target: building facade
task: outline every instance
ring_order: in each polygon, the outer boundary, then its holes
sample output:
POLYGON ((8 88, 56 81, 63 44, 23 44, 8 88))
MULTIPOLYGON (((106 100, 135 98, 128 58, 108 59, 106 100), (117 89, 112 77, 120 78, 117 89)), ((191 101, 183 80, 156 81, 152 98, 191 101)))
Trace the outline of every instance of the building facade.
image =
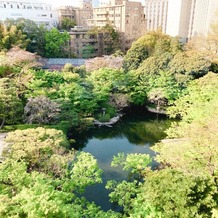
POLYGON ((191 24, 189 30, 189 36, 187 37, 191 38, 195 36, 200 35, 206 36, 211 30, 211 25, 215 23, 215 22, 218 23, 218 0, 196 0, 194 1, 193 2, 194 14, 192 22, 192 26, 191 24))
POLYGON ((64 18, 68 18, 72 19, 76 22, 77 26, 81 26, 86 27, 88 26, 87 21, 88 19, 92 19, 93 17, 93 11, 92 4, 92 0, 81 0, 77 3, 79 3, 79 7, 67 6, 65 6, 58 8, 58 15, 60 23, 64 18))
POLYGON ((147 31, 160 30, 165 33, 166 32, 167 24, 168 5, 168 0, 145 0, 145 7, 146 23, 147 31))
POLYGON ((104 45, 103 34, 100 33, 96 35, 97 34, 88 34, 89 29, 80 27, 81 26, 76 26, 78 27, 75 27, 69 32, 70 36, 70 40, 69 44, 70 44, 71 53, 75 55, 78 58, 89 58, 98 56, 102 56, 103 54, 104 45))
POLYGON ((146 29, 146 24, 144 14, 144 8, 140 2, 134 2, 126 0, 111 0, 109 6, 104 6, 96 8, 93 8, 93 19, 88 20, 88 26, 92 27, 96 26, 98 27, 102 27, 106 25, 107 24, 111 24, 117 31, 121 33, 122 37, 121 42, 122 40, 122 46, 123 50, 126 50, 130 48, 132 42, 137 39, 145 33, 146 29))
POLYGON ((194 0, 168 0, 168 11, 167 24, 166 33, 172 36, 179 36, 183 42, 186 42, 188 38, 189 27, 191 24, 190 22, 193 18, 194 13, 193 2, 194 0))
POLYGON ((217 19, 218 15, 216 15, 218 8, 218 0, 145 0, 145 15, 147 22, 147 31, 150 31, 159 29, 163 30, 161 31, 172 36, 179 36, 184 43, 191 38, 198 35, 202 35, 206 36, 210 30, 211 24, 217 19))
POLYGON ((22 18, 29 19, 37 23, 38 25, 43 24, 46 26, 50 27, 57 26, 58 22, 58 15, 57 11, 52 9, 52 5, 43 3, 43 2, 36 0, 16 0, 18 1, 12 0, 0 0, 0 20, 5 21, 3 20, 10 19, 15 19, 22 18))

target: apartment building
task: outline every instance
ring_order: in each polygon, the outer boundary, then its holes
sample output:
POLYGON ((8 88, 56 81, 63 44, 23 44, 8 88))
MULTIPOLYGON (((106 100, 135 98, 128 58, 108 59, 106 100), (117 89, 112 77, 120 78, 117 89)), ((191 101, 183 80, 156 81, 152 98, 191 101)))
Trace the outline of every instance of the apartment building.
POLYGON ((50 27, 55 26, 57 26, 58 20, 58 15, 57 11, 52 9, 52 5, 44 3, 40 1, 36 0, 0 0, 0 20, 5 21, 3 20, 10 19, 15 19, 22 18, 29 19, 37 23, 38 25, 43 24, 50 27))
POLYGON ((87 20, 93 18, 93 11, 92 4, 92 0, 81 0, 83 1, 79 1, 79 7, 67 6, 63 6, 59 8, 58 9, 58 13, 59 21, 61 22, 64 18, 68 18, 72 19, 76 21, 77 26, 80 26, 87 27, 87 20))
POLYGON ((88 34, 89 29, 80 26, 76 26, 69 32, 70 36, 70 45, 71 53, 80 58, 84 57, 85 52, 86 50, 91 48, 92 50, 89 55, 89 59, 91 57, 102 56, 103 54, 104 45, 103 34, 100 33, 96 35, 97 34, 88 34))
POLYGON ((168 4, 168 0, 145 0, 145 7, 146 23, 147 31, 158 30, 162 30, 162 32, 166 33, 167 22, 168 4))
POLYGON ((103 6, 95 8, 93 8, 93 19, 88 20, 88 26, 93 27, 95 26, 102 27, 109 23, 110 24, 118 31, 121 33, 122 37, 121 42, 122 40, 122 46, 123 50, 126 50, 130 48, 132 42, 137 39, 145 33, 146 29, 146 24, 144 14, 144 8, 140 2, 136 2, 125 0, 111 0, 109 6, 103 6))
POLYGON ((61 23, 63 19, 68 18, 76 21, 76 8, 71 6, 63 6, 58 8, 58 12, 59 22, 61 23))

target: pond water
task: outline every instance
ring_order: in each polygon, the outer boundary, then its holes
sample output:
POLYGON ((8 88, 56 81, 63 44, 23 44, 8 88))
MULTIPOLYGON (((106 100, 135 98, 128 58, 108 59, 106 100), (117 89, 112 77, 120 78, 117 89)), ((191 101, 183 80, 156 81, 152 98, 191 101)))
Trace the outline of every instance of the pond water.
MULTIPOLYGON (((78 149, 91 153, 98 161, 99 166, 103 171, 103 183, 94 185, 88 188, 85 193, 85 197, 90 201, 93 201, 104 210, 119 210, 119 207, 110 203, 108 195, 111 192, 105 189, 106 181, 111 180, 121 181, 128 178, 128 172, 122 171, 121 167, 111 167, 111 162, 114 156, 123 151, 125 154, 132 153, 146 153, 153 157, 156 154, 151 150, 151 146, 166 136, 164 132, 170 125, 170 120, 163 116, 149 113, 145 109, 141 110, 137 109, 123 116, 119 123, 118 123, 111 128, 107 127, 97 127, 74 137, 76 140, 76 144, 79 145, 78 149)), ((152 167, 158 166, 154 160, 152 163, 152 167)))

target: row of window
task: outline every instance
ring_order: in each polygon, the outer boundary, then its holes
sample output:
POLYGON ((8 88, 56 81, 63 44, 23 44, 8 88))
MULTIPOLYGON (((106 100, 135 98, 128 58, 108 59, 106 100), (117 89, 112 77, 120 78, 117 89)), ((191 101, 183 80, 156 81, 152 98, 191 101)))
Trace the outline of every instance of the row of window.
POLYGON ((19 4, 21 5, 15 4, 17 5, 9 4, 0 4, 0 8, 11 9, 9 8, 14 9, 30 9, 41 10, 45 9, 43 10, 51 10, 51 7, 47 7, 43 8, 42 6, 35 6, 29 5, 25 5, 19 4))

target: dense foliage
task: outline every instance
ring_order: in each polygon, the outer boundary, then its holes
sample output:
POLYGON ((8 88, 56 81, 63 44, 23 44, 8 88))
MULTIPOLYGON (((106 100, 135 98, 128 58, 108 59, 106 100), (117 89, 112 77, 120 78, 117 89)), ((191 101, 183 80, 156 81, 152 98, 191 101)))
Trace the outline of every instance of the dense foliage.
MULTIPOLYGON (((147 34, 136 41, 124 57, 123 69, 93 67, 87 73, 85 69, 66 65, 61 72, 51 72, 40 69, 27 69, 24 65, 20 71, 14 70, 14 65, 7 66, 1 60, 0 99, 0 118, 1 126, 27 122, 46 127, 11 132, 5 140, 8 144, 3 155, 3 161, 0 165, 0 217, 7 217, 140 217, 164 217, 168 218, 181 217, 217 217, 218 211, 218 140, 218 76, 209 70, 214 69, 215 51, 196 48, 195 43, 185 47, 177 39, 158 32, 153 32, 147 34), (179 118, 181 122, 176 122, 167 130, 168 138, 157 144, 152 149, 158 153, 155 159, 160 165, 156 170, 148 167, 152 160, 148 155, 140 154, 131 154, 125 155, 121 153, 114 157, 112 163, 114 167, 120 165, 129 172, 128 180, 119 182, 108 181, 106 188, 111 190, 110 200, 122 207, 122 213, 110 211, 104 212, 96 205, 87 201, 82 195, 87 186, 101 182, 101 172, 93 156, 87 153, 74 151, 69 149, 69 144, 63 132, 48 128, 49 125, 83 127, 84 120, 90 117, 106 121, 127 108, 138 104, 153 107, 158 112, 163 108, 172 118, 179 118)), ((67 34, 59 32, 55 29, 45 33, 45 51, 48 56, 54 55, 58 56, 62 53, 64 44, 68 38, 67 34)), ((0 42, 1 50, 10 48, 12 44, 6 46, 8 37, 19 37, 9 42, 21 43, 26 46, 26 37, 19 33, 21 27, 14 29, 14 24, 9 24, 5 36, 0 33, 0 42)), ((215 31, 213 35, 208 36, 213 48, 217 51, 216 39, 217 35, 215 31)), ((105 31, 110 33, 110 41, 118 36, 108 26, 105 31)))
POLYGON ((118 31, 114 29, 112 25, 110 24, 106 24, 105 26, 101 27, 95 27, 89 30, 90 31, 86 34, 89 35, 97 37, 98 34, 102 39, 102 41, 104 49, 102 52, 103 54, 101 55, 108 55, 112 54, 117 50, 119 50, 121 46, 120 45, 120 36, 118 31))
MULTIPOLYGON (((68 48, 67 43, 70 37, 68 33, 66 32, 61 33, 57 28, 53 28, 49 30, 43 25, 39 26, 34 22, 30 20, 22 19, 24 18, 20 18, 15 20, 11 19, 7 19, 4 23, 0 23, 0 50, 6 51, 13 47, 13 46, 17 46, 21 48, 26 49, 31 52, 35 52, 41 56, 50 57, 67 57, 71 55, 68 48)), ((68 25, 66 22, 66 26, 68 25)))

